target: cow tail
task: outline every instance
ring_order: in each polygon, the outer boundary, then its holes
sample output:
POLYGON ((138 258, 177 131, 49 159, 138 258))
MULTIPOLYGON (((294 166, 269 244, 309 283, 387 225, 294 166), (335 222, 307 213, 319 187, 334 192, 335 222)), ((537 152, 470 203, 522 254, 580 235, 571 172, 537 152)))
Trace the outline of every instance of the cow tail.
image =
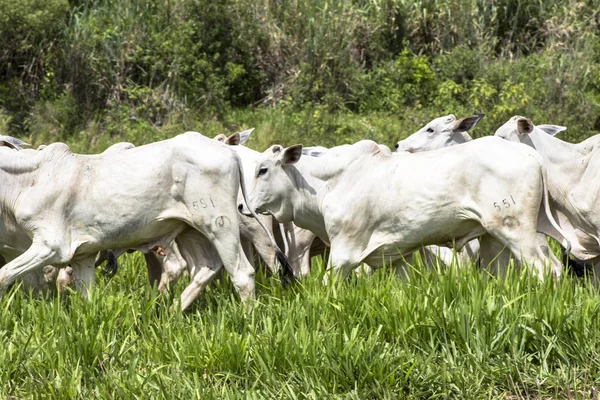
POLYGON ((112 250, 106 250, 106 263, 102 270, 102 274, 105 278, 107 282, 109 280, 115 276, 118 270, 118 263, 117 258, 112 250))
MULTIPOLYGON (((296 280, 292 269, 286 256, 278 246, 273 236, 269 230, 264 224, 252 208, 248 207, 252 215, 266 233, 270 240, 274 249, 275 249, 276 257, 281 266, 279 273, 279 277, 284 287, 296 280)), ((230 149, 234 155, 237 163, 240 180, 240 185, 243 198, 246 204, 248 204, 247 196, 247 192, 245 184, 243 170, 241 160, 238 154, 232 149, 230 149)))

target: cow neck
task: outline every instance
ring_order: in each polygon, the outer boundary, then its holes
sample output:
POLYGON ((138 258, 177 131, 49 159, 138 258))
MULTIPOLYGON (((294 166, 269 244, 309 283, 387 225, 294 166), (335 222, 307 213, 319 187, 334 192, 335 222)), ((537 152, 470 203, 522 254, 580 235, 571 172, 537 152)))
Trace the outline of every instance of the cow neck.
MULTIPOLYGON (((21 190, 25 188, 29 188, 33 186, 41 166, 54 161, 57 165, 68 154, 72 154, 66 145, 61 143, 57 143, 49 146, 33 155, 23 155, 13 150, 7 151, 3 149, 0 152, 0 213, 5 213, 12 214, 20 195, 21 190)), ((52 168, 53 172, 59 173, 60 168, 52 168)))
POLYGON ((572 171, 576 171, 581 169, 581 157, 585 154, 580 154, 578 146, 561 140, 550 135, 536 128, 532 133, 528 135, 529 143, 525 143, 533 147, 541 156, 549 178, 554 184, 550 184, 549 188, 555 187, 556 182, 564 182, 569 185, 573 184, 572 177, 568 178, 572 171))
POLYGON ((471 136, 466 132, 460 132, 460 134, 464 142, 458 142, 458 144, 465 143, 473 140, 471 136))
POLYGON ((336 156, 332 156, 314 157, 306 156, 301 158, 292 170, 292 175, 294 180, 295 186, 298 190, 299 196, 292 200, 294 215, 294 221, 302 221, 300 226, 304 228, 312 231, 322 238, 325 233, 325 226, 322 207, 324 198, 336 185, 340 178, 355 158, 349 161, 346 157, 336 156))
POLYGON ((12 215, 14 207, 18 198, 20 189, 24 187, 30 187, 28 183, 32 180, 31 176, 38 166, 38 162, 35 156, 24 157, 15 150, 2 149, 0 152, 0 214, 7 215, 12 215))

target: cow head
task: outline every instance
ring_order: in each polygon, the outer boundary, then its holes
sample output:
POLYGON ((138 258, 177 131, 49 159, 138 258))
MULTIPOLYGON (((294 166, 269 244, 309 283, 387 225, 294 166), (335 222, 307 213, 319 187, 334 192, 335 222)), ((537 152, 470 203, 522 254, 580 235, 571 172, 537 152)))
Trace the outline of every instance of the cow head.
POLYGON ((249 137, 252 132, 253 132, 254 128, 253 128, 240 132, 234 133, 228 137, 224 134, 220 134, 214 137, 214 140, 224 143, 228 145, 243 145, 249 137))
MULTIPOLYGON (((293 216, 292 207, 291 203, 289 199, 291 194, 297 190, 293 176, 292 165, 298 162, 302 154, 302 145, 298 144, 287 148, 277 145, 271 147, 264 152, 255 169, 254 182, 249 198, 249 207, 254 207, 257 213, 273 215, 280 223, 286 223, 291 221, 293 216)), ((240 204, 242 211, 244 205, 240 204)))
POLYGON ((428 151, 463 143, 472 139, 466 132, 474 127, 485 114, 478 114, 457 120, 455 116, 452 114, 434 119, 425 126, 407 138, 396 143, 395 148, 397 152, 415 152, 428 151))
POLYGON ((495 136, 511 141, 525 143, 533 146, 531 135, 538 131, 542 131, 549 135, 553 136, 562 131, 566 130, 566 127, 554 125, 543 125, 535 126, 530 119, 520 116, 514 116, 507 121, 507 122, 497 129, 494 135, 495 136))

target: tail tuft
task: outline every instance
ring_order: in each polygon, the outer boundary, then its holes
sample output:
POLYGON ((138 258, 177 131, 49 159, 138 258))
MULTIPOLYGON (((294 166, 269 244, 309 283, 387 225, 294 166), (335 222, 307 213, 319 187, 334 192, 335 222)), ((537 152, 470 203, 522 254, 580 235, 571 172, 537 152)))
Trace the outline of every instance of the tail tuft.
POLYGON ((107 253, 105 266, 103 268, 102 273, 105 278, 108 282, 111 278, 115 276, 118 270, 118 262, 113 251, 109 250, 108 249, 107 253))
POLYGON ((295 282, 296 278, 293 273, 293 271, 289 263, 287 258, 280 249, 276 249, 276 256, 281 266, 279 273, 279 277, 282 283, 283 287, 287 287, 291 283, 295 282))

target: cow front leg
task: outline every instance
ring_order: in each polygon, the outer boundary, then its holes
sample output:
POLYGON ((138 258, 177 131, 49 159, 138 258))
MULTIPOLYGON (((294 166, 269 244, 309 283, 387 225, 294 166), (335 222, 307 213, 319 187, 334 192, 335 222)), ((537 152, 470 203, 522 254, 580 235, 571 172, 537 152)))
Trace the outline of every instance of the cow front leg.
POLYGON ((331 279, 347 278, 351 271, 355 269, 359 265, 360 261, 355 253, 352 249, 352 247, 340 246, 332 243, 327 270, 323 278, 323 285, 326 286, 331 279))
POLYGON ((10 262, 0 269, 0 294, 4 293, 10 284, 11 284, 18 278, 28 273, 42 268, 47 265, 53 264, 56 260, 57 251, 51 248, 35 242, 28 250, 10 262))
POLYGON ((95 256, 93 257, 89 257, 80 261, 76 262, 72 264, 73 270, 73 279, 76 289, 84 298, 88 299, 90 298, 95 285, 95 256))

